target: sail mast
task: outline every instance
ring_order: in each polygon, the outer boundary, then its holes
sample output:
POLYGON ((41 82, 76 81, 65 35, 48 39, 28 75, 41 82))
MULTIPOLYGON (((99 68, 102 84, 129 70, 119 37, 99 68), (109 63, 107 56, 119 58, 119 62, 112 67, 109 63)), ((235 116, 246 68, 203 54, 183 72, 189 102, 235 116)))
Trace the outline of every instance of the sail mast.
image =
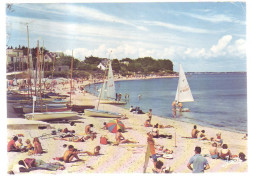
POLYGON ((70 106, 71 104, 71 99, 72 85, 72 79, 73 65, 73 51, 72 49, 72 54, 71 67, 71 74, 70 87, 70 106))

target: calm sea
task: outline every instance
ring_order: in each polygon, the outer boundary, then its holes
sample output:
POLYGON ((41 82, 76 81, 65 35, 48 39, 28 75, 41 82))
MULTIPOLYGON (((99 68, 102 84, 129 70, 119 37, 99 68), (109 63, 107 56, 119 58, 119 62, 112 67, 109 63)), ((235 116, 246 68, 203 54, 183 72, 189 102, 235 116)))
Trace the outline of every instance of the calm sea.
MULTIPOLYGON (((172 107, 171 105, 174 100, 177 86, 178 78, 170 78, 158 79, 142 80, 120 81, 116 82, 116 89, 117 93, 122 93, 122 99, 125 100, 125 92, 131 96, 128 104, 123 107, 129 109, 131 105, 135 106, 140 106, 143 111, 147 112, 150 108, 153 110, 153 114, 168 118, 174 118, 178 120, 211 127, 216 127, 222 129, 240 132, 247 132, 247 77, 246 73, 228 73, 202 74, 194 73, 186 75, 195 101, 190 103, 183 103, 183 106, 188 108, 192 111, 190 112, 177 113, 177 117, 173 117, 172 112, 172 107), (139 101, 138 95, 142 95, 139 101)), ((100 83, 86 88, 87 91, 96 95, 98 94, 96 89, 100 87, 100 83)))

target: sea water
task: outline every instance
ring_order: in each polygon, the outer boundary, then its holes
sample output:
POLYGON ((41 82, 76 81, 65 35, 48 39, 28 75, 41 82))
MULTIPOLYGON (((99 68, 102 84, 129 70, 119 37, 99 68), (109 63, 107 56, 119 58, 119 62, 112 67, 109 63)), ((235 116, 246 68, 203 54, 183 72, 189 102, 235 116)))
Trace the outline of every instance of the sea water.
MULTIPOLYGON (((164 117, 206 126, 222 129, 240 132, 247 132, 247 77, 246 73, 212 73, 208 74, 191 73, 186 74, 195 102, 183 103, 183 108, 189 108, 191 112, 185 112, 179 113, 178 111, 174 118, 172 111, 172 102, 174 101, 178 82, 178 78, 166 78, 142 80, 135 80, 119 81, 115 82, 116 88, 116 92, 122 94, 122 100, 125 100, 125 96, 126 92, 130 96, 127 105, 122 107, 127 108, 139 106, 144 112, 148 112, 149 109, 152 109, 153 114, 164 117)), ((101 86, 99 83, 86 88, 87 91, 98 96, 98 90, 101 86)))

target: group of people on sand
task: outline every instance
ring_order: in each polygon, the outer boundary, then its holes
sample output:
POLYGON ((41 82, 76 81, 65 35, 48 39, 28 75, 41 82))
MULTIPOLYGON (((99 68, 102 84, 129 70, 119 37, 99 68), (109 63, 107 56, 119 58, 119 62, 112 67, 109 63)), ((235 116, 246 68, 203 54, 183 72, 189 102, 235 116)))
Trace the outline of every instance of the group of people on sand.
POLYGON ((207 140, 212 142, 211 146, 209 150, 210 156, 213 159, 217 159, 230 160, 234 158, 238 157, 243 161, 245 161, 245 154, 241 152, 240 154, 239 152, 239 156, 237 155, 232 155, 230 149, 228 149, 228 145, 227 144, 223 144, 223 140, 221 137, 221 132, 219 132, 216 134, 216 138, 212 137, 209 140, 205 134, 205 130, 200 130, 202 131, 197 130, 197 126, 195 124, 194 126, 191 133, 192 138, 197 138, 201 140, 207 140), (222 147, 221 148, 219 152, 218 147, 222 147), (200 131, 202 133, 199 135, 200 131))
POLYGON ((64 133, 59 136, 60 137, 53 137, 54 140, 63 140, 71 142, 84 142, 89 139, 94 140, 96 137, 96 133, 91 130, 92 126, 93 128, 94 126, 93 124, 89 124, 85 126, 85 132, 86 136, 78 136, 74 134, 76 132, 73 130, 69 130, 66 128, 62 130, 62 129, 57 130, 62 133, 64 133))
POLYGON ((41 143, 38 138, 39 137, 35 137, 33 140, 33 145, 30 140, 31 139, 26 139, 25 143, 28 144, 25 146, 23 145, 22 138, 18 138, 18 136, 14 136, 8 143, 7 148, 7 152, 28 152, 28 155, 38 154, 42 154, 43 153, 43 149, 42 148, 41 143))

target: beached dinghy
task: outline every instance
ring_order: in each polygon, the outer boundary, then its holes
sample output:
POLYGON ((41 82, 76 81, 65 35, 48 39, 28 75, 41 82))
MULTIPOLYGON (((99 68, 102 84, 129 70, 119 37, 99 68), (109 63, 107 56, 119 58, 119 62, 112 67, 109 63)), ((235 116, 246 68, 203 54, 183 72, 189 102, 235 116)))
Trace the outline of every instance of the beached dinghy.
MULTIPOLYGON (((175 99, 176 102, 194 102, 194 99, 192 95, 191 90, 188 83, 187 79, 180 63, 179 70, 179 77, 177 89, 175 99)), ((183 107, 182 112, 190 112, 189 108, 184 108, 183 107)))
POLYGON ((100 94, 102 96, 100 96, 102 100, 100 100, 100 103, 103 104, 122 105, 124 105, 127 103, 123 101, 116 101, 115 98, 116 95, 115 86, 113 74, 112 68, 111 61, 109 61, 109 65, 108 74, 107 80, 104 81, 100 94))
POLYGON ((114 113, 106 111, 91 109, 85 109, 84 112, 85 116, 93 117, 97 117, 112 118, 120 118, 124 116, 122 114, 114 113))
POLYGON ((67 105, 67 107, 73 111, 78 112, 79 112, 83 113, 85 109, 93 109, 96 107, 93 105, 67 105))
POLYGON ((24 115, 26 119, 31 120, 35 120, 42 121, 58 119, 64 119, 73 117, 77 116, 77 113, 75 112, 68 111, 64 112, 48 112, 36 113, 32 113, 26 114, 24 115))

